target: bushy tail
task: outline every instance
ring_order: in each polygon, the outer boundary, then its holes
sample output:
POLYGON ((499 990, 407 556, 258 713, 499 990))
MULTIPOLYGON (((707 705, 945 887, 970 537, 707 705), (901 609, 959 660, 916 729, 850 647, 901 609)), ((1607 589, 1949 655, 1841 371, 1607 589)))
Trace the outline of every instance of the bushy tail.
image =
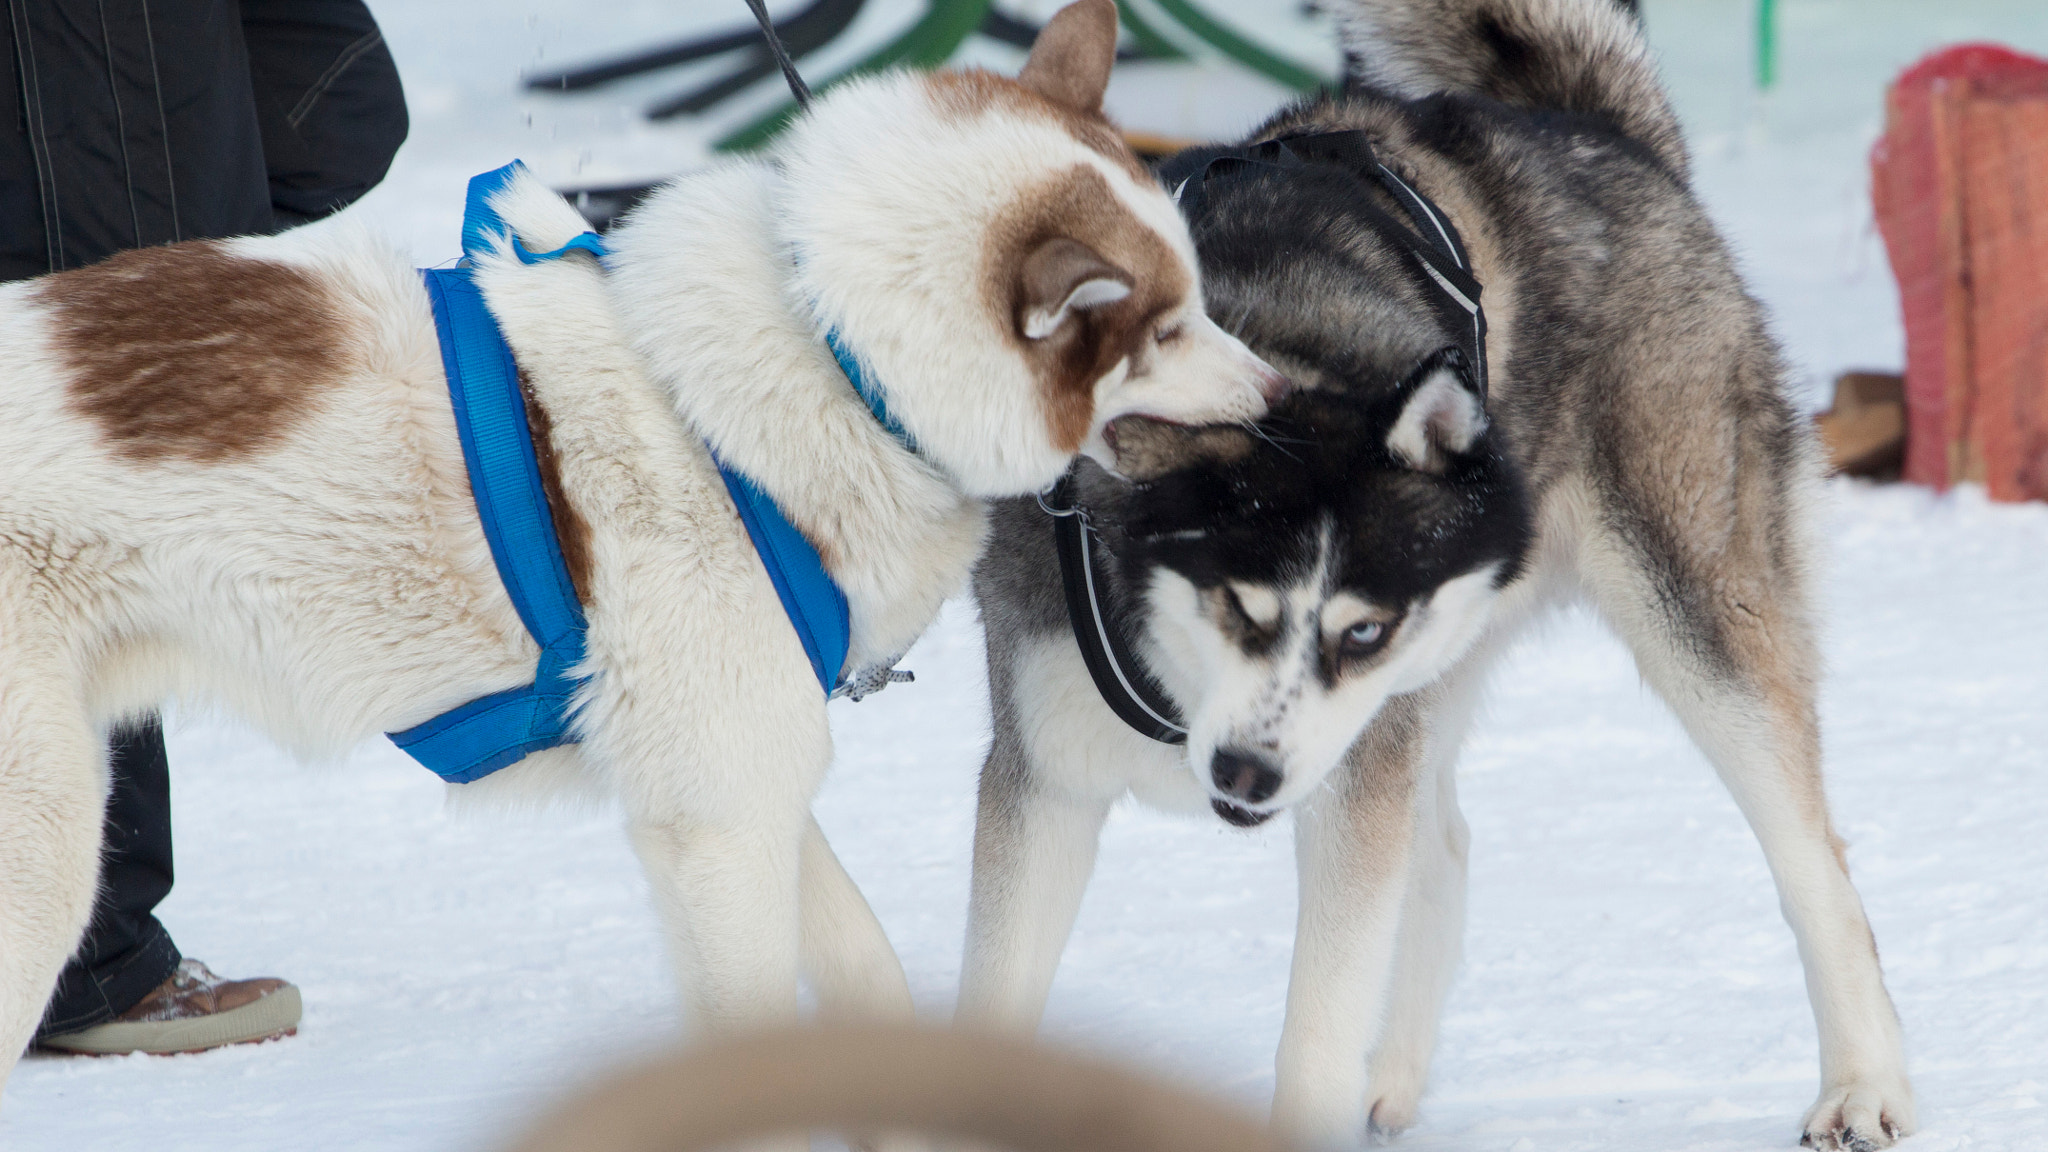
POLYGON ((1445 91, 1476 93, 1512 105, 1566 111, 1609 118, 1626 134, 1648 146, 1681 174, 1687 166, 1681 135, 1631 7, 1617 0, 1345 0, 1338 8, 1353 81, 1409 98, 1445 91))

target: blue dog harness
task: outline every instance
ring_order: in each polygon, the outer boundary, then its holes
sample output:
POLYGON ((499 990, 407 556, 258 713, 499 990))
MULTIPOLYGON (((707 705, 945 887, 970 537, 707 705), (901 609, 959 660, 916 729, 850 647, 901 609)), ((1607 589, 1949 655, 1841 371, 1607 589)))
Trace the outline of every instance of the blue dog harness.
MULTIPOLYGON (((485 696, 390 737, 402 750, 451 783, 469 783, 540 750, 578 741, 569 720, 576 683, 573 670, 584 660, 587 625, 560 548, 542 484, 515 359, 473 278, 471 260, 505 238, 523 264, 558 259, 578 249, 601 259, 608 253, 599 235, 588 231, 557 250, 538 254, 527 251, 487 203, 523 166, 516 162, 469 181, 463 228, 464 261, 455 268, 424 270, 464 459, 479 514, 497 571, 524 625, 542 649, 534 681, 526 686, 485 696)), ((844 594, 825 570, 818 552, 753 481, 718 461, 720 475, 826 695, 838 688, 850 641, 849 611, 844 594)), ((879 421, 908 447, 912 443, 834 331, 827 340, 836 358, 879 421)))

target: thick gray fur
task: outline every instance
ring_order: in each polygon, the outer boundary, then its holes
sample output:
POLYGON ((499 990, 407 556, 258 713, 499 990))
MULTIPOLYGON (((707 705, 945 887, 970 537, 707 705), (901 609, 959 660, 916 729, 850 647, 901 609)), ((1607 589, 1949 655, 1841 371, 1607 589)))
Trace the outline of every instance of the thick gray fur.
MULTIPOLYGON (((1341 13, 1353 73, 1342 96, 1297 105, 1252 137, 1362 128, 1384 159, 1448 213, 1469 246, 1491 321, 1492 425, 1535 505, 1537 538, 1527 564, 1498 598, 1487 634, 1434 685, 1387 702, 1324 790, 1295 811, 1303 907, 1278 1070, 1275 1120, 1309 1140, 1355 1141, 1367 1124, 1387 1134, 1413 1122, 1436 1039, 1436 1019, 1461 949, 1466 837, 1451 769, 1489 667, 1528 623, 1564 603, 1589 604, 1631 649, 1646 682, 1669 703, 1732 792, 1764 848, 1804 964, 1821 1043, 1821 1095, 1803 1123, 1804 1142, 1826 1149, 1882 1148, 1916 1126, 1897 1019, 1883 984, 1874 942, 1826 807, 1815 701, 1818 674, 1806 507, 1818 474, 1807 420, 1787 395, 1785 364, 1727 249, 1689 186, 1685 148, 1635 18, 1612 0, 1353 0, 1341 13)), ((1028 657, 1071 645, 1048 517, 1025 500, 998 507, 975 585, 987 631, 995 736, 983 773, 962 1016, 1025 1027, 1035 1024, 1085 885, 1102 816, 1128 790, 1150 800, 1190 772, 1178 753, 1123 730, 1077 670, 1052 722, 1019 679, 1028 657)), ((1342 217, 1306 184, 1291 207, 1266 191, 1212 201, 1195 225, 1212 317, 1307 388, 1364 388, 1439 342, 1415 276, 1369 233, 1296 245, 1287 230, 1342 217)), ((1084 478, 1084 498, 1113 502, 1120 482, 1097 469, 1084 478)), ((1124 585, 1113 590, 1145 630, 1141 600, 1124 585)))

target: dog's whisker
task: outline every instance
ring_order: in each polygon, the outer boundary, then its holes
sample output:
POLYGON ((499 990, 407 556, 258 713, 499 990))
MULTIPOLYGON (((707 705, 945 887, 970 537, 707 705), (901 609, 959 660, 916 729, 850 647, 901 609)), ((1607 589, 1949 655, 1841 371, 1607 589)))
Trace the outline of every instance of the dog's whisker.
MULTIPOLYGON (((1242 426, 1253 435, 1296 463, 1302 463, 1301 458, 1283 448, 1282 441, 1271 435, 1255 421, 1245 421, 1242 426)), ((1286 442, 1300 445, 1307 444, 1307 441, 1291 440, 1286 442)))

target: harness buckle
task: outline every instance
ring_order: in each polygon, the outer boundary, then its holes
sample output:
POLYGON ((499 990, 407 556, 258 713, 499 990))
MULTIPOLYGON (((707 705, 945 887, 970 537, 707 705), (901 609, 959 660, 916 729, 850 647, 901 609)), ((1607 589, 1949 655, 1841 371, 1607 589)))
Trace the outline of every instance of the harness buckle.
POLYGON ((829 694, 828 699, 847 698, 857 703, 867 697, 878 693, 892 684, 915 682, 914 671, 896 669, 892 663, 887 665, 874 665, 852 674, 829 694))

